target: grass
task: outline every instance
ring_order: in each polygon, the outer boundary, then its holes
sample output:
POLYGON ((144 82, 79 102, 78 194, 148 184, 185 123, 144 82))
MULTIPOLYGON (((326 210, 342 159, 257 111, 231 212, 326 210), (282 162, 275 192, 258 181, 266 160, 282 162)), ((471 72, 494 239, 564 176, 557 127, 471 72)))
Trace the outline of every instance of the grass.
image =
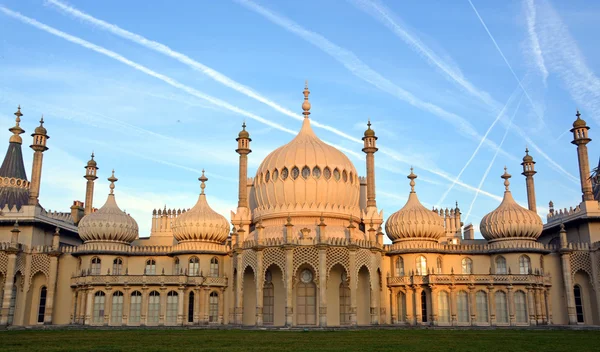
POLYGON ((225 351, 229 352, 242 351, 354 351, 388 351, 401 352, 470 351, 476 352, 509 351, 599 351, 600 331, 546 330, 422 330, 413 329, 401 330, 296 331, 215 330, 143 330, 54 330, 4 331, 0 332, 0 351, 106 351, 225 351))

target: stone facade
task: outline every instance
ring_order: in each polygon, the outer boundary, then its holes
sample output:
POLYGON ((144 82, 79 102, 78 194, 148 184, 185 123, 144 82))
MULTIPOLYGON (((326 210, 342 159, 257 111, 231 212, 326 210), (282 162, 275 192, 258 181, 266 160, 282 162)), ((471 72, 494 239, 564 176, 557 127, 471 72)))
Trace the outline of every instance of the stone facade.
POLYGON ((504 172, 505 197, 499 207, 484 217, 480 226, 484 239, 473 239, 473 226, 462 224, 459 206, 448 209, 424 209, 415 190, 417 176, 411 171, 409 201, 383 224, 383 212, 377 207, 375 180, 376 135, 369 122, 363 137, 367 176, 359 177, 353 164, 342 152, 318 139, 310 125, 309 90, 305 87, 302 107, 305 118, 298 136, 265 158, 254 177, 247 178, 251 139, 245 125, 236 140, 239 157, 239 205, 228 219, 212 210, 205 199, 206 177, 202 175, 198 202, 192 209, 159 209, 152 212, 150 237, 139 238, 137 222, 118 207, 114 171, 110 179, 110 194, 100 210, 93 207, 93 191, 98 168, 93 156, 86 166, 85 202, 74 201, 70 213, 49 212, 38 203, 43 158, 48 137, 42 121, 34 133, 32 181, 27 180, 21 153, 21 113, 19 109, 6 156, 0 171, 0 326, 30 326, 39 324, 109 326, 170 326, 193 325, 296 326, 413 325, 456 326, 522 326, 560 324, 600 324, 600 205, 591 190, 587 149, 589 129, 578 113, 572 130, 580 164, 582 203, 571 209, 555 210, 552 203, 546 225, 535 213, 534 161, 527 151, 522 165, 526 180, 529 210, 521 207, 511 197, 508 171, 504 172), (393 242, 384 244, 384 234, 393 242))

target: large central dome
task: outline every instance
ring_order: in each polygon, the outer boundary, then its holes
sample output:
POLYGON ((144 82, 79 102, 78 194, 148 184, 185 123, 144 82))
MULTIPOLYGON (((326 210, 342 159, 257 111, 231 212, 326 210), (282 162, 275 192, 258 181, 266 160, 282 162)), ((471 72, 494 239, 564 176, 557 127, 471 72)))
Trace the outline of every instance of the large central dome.
POLYGON ((324 213, 348 219, 349 214, 359 216, 359 201, 360 183, 355 167, 346 155, 334 147, 325 143, 316 136, 311 127, 309 117, 310 104, 308 100, 309 90, 305 87, 304 94, 305 98, 302 108, 305 117, 300 131, 294 139, 285 145, 275 150, 266 157, 258 168, 254 183, 256 207, 254 211, 255 217, 266 218, 281 216, 301 212, 302 214, 313 213, 317 215, 324 213))

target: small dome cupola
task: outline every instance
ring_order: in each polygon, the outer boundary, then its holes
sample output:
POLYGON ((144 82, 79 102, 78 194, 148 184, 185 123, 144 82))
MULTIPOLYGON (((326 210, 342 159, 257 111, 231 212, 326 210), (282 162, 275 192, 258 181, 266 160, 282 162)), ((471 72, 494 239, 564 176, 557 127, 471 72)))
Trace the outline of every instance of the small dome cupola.
POLYGON ((480 224, 480 230, 483 237, 490 242, 494 242, 510 240, 530 240, 534 241, 538 238, 542 231, 543 225, 541 218, 535 212, 522 207, 515 202, 509 189, 511 175, 507 173, 506 166, 502 177, 504 181, 505 188, 504 197, 500 205, 493 211, 484 216, 480 224))
POLYGON ((388 219, 385 226, 387 235, 393 242, 408 241, 432 241, 436 242, 443 236, 445 232, 443 219, 435 212, 424 207, 420 202, 414 189, 416 176, 413 172, 413 168, 411 168, 411 172, 407 177, 410 181, 411 190, 407 201, 403 208, 392 214, 388 219))

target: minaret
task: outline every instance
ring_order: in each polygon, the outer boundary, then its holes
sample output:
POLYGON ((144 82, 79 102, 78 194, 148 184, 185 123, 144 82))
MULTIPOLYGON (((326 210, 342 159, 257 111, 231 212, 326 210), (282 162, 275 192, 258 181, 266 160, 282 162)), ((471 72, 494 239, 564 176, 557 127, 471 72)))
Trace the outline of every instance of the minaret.
POLYGON ((39 201, 39 197, 41 178, 43 156, 43 152, 47 150, 46 142, 49 137, 47 134, 47 130, 43 126, 43 115, 40 121, 40 126, 37 127, 32 135, 33 139, 33 144, 29 147, 34 150, 30 191, 29 200, 28 205, 38 205, 39 201))
POLYGON ((523 158, 523 162, 520 164, 523 166, 523 170, 522 175, 526 176, 526 184, 528 204, 528 209, 537 213, 535 189, 533 176, 537 173, 534 166, 535 162, 532 157, 528 153, 528 148, 525 149, 526 154, 523 158))
POLYGON ((94 159, 94 154, 92 151, 91 158, 87 164, 86 168, 86 173, 84 177, 87 181, 86 186, 85 207, 84 214, 87 215, 93 212, 94 181, 97 179, 97 170, 99 169, 95 160, 94 159))
POLYGON ((376 207, 375 177, 375 163, 374 154, 379 150, 376 146, 376 142, 378 138, 375 136, 375 131, 371 129, 370 118, 367 124, 368 128, 364 133, 364 137, 362 139, 364 142, 364 147, 362 150, 366 155, 367 184, 367 208, 376 207))
POLYGON ((588 132, 589 128, 584 120, 580 118, 581 115, 578 109, 576 114, 577 118, 573 124, 573 128, 570 130, 573 134, 574 139, 571 143, 577 146, 579 169, 582 194, 582 201, 590 201, 594 200, 592 190, 590 175, 590 171, 587 147, 586 145, 592 140, 588 136, 588 132))
POLYGON ((248 158, 248 154, 251 153, 250 144, 251 141, 249 133, 245 130, 246 126, 245 121, 242 125, 243 129, 239 132, 238 137, 236 140, 238 143, 238 147, 235 151, 240 155, 239 160, 239 191, 238 208, 248 208, 247 189, 247 178, 248 158))

